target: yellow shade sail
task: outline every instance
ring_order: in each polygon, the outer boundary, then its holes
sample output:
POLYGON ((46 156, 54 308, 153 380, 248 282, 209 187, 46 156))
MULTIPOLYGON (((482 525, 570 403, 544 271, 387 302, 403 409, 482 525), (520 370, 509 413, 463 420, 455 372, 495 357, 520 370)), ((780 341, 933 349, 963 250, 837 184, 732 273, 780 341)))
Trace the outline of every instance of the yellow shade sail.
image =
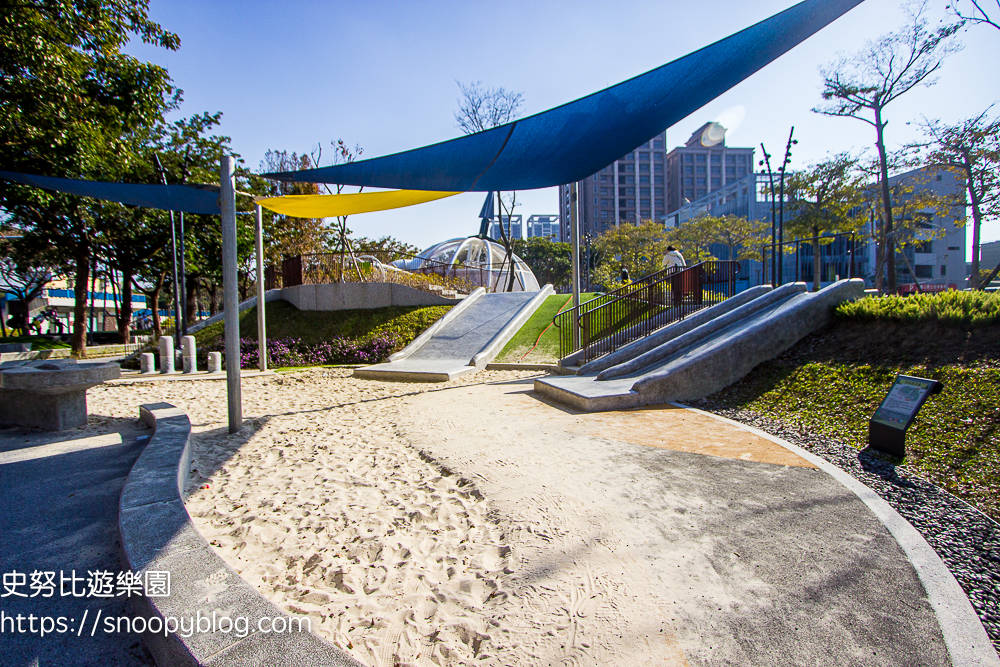
POLYGON ((305 218, 321 218, 343 216, 399 208, 437 200, 459 194, 455 192, 412 190, 393 190, 376 192, 330 195, 291 195, 257 200, 257 204, 274 212, 292 217, 305 218))

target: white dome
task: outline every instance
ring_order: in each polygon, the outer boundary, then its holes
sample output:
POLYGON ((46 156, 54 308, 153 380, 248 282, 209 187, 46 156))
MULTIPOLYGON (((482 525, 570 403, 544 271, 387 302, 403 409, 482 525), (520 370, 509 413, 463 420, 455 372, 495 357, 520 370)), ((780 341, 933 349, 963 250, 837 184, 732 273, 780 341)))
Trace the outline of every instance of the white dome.
MULTIPOLYGON (((436 244, 419 253, 414 259, 398 260, 392 264, 407 271, 433 273, 465 279, 474 285, 486 287, 491 292, 504 292, 510 273, 510 264, 505 262, 506 252, 503 246, 497 242, 476 237, 453 239, 436 244)), ((532 271, 522 259, 514 254, 514 291, 538 291, 540 287, 532 271)))

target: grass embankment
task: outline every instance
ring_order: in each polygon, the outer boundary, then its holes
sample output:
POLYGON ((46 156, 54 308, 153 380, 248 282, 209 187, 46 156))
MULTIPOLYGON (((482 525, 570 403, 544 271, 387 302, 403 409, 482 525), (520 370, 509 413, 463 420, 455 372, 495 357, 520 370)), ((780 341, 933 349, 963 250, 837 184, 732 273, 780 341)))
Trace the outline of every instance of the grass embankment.
MULTIPOLYGON (((501 363, 554 363, 559 357, 559 330, 551 324, 556 314, 572 307, 572 294, 556 294, 548 297, 503 349, 495 361, 501 363)), ((581 293, 581 303, 593 298, 600 293, 581 293)))
POLYGON ((0 337, 0 344, 13 343, 32 343, 32 351, 69 348, 72 346, 68 343, 54 340, 38 336, 9 336, 7 337, 0 337))
MULTIPOLYGON (((266 305, 266 328, 269 341, 297 341, 292 346, 305 351, 309 348, 317 348, 339 339, 362 349, 375 340, 389 342, 388 347, 379 347, 386 355, 403 348, 425 329, 447 312, 452 306, 410 307, 389 307, 385 308, 331 311, 300 311, 286 301, 273 301, 266 305)), ((198 348, 206 358, 209 349, 221 349, 221 340, 224 334, 224 322, 218 322, 194 333, 198 348)), ((240 313, 240 332, 242 341, 257 341, 257 308, 250 308, 240 313)), ((250 364, 244 354, 243 367, 253 367, 256 363, 256 357, 250 364)), ((277 349, 269 346, 272 355, 288 346, 281 346, 277 349)), ((312 356, 304 353, 299 358, 312 356)), ((289 365, 299 366, 304 364, 295 363, 289 365)))
POLYGON ((709 398, 722 406, 756 412, 808 431, 829 436, 860 449, 867 445, 868 421, 899 372, 938 380, 945 384, 942 393, 929 398, 907 433, 907 456, 903 464, 1000 521, 1000 313, 1000 295, 953 292, 936 295, 867 298, 838 307, 834 322, 777 358, 757 367, 748 377, 709 398))

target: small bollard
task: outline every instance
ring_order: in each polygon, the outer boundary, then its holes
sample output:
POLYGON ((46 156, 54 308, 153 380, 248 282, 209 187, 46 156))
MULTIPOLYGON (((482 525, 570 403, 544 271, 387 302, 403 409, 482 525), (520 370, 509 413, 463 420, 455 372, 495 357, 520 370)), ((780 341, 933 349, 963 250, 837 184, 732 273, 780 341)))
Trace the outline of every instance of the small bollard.
POLYGON ((168 336, 162 336, 159 341, 160 363, 160 372, 163 374, 174 374, 175 368, 173 339, 168 336))
POLYGON ((196 344, 194 336, 185 336, 181 338, 182 356, 182 365, 183 373, 188 374, 197 372, 196 344))
POLYGON ((142 353, 140 356, 140 362, 141 374, 152 374, 156 372, 155 367, 155 357, 154 353, 142 353))
POLYGON ((210 352, 208 356, 208 373, 220 373, 222 370, 222 357, 221 352, 210 352))

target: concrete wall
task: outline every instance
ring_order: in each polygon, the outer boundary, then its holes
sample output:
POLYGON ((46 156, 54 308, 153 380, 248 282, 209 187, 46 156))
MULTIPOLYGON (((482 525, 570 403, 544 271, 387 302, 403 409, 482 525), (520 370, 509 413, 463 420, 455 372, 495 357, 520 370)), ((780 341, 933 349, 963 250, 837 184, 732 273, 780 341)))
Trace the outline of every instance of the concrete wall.
POLYGON ((300 285, 282 289, 280 298, 291 303, 300 310, 314 310, 327 311, 353 309, 370 309, 394 306, 416 306, 455 305, 458 301, 403 285, 392 283, 335 283, 337 284, 300 285))

